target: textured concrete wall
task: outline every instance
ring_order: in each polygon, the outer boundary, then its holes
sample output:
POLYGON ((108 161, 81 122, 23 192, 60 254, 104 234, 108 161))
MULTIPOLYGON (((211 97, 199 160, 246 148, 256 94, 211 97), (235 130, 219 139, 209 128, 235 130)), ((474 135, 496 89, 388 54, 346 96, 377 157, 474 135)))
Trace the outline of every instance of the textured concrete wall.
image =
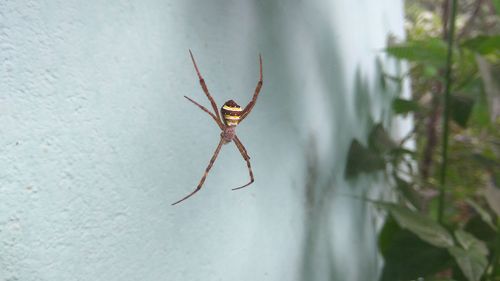
POLYGON ((376 255, 374 229, 366 204, 341 196, 351 190, 361 194, 372 185, 368 178, 348 183, 343 178, 346 153, 352 137, 364 138, 372 123, 382 120, 388 123, 388 104, 390 93, 381 92, 376 59, 389 71, 396 68, 380 54, 389 33, 403 36, 402 0, 224 1, 74 1, 17 1, 1 0, 0 5, 0 280, 322 280, 373 280, 380 262, 376 255), (237 130, 252 159, 256 182, 246 190, 233 192, 229 189, 247 182, 247 167, 233 144, 225 145, 202 191, 174 208, 170 204, 193 190, 217 144, 219 132, 210 117, 182 98, 187 95, 208 106, 188 56, 188 48, 192 49, 217 103, 233 98, 242 105, 249 101, 258 78, 258 54, 262 53, 264 60, 264 88, 252 114, 237 130))

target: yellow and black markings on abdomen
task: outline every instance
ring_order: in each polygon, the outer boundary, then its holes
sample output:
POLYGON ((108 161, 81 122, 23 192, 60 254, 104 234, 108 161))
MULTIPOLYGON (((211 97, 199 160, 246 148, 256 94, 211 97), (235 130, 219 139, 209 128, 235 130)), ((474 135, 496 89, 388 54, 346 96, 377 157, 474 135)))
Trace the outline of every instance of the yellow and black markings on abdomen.
POLYGON ((223 118, 224 123, 229 126, 234 126, 238 125, 239 122, 242 114, 242 109, 237 103, 232 100, 228 100, 230 101, 225 102, 221 109, 221 111, 223 118))

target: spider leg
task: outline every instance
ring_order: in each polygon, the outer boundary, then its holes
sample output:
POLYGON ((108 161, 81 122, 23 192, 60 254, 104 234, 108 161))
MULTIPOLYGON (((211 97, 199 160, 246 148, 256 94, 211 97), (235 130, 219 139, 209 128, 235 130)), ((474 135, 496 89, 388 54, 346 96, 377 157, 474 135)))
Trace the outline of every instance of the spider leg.
POLYGON ((187 199, 193 195, 200 190, 206 178, 208 173, 213 165, 220 151, 223 144, 224 144, 224 140, 225 139, 221 138, 219 143, 207 167, 205 170, 204 174, 195 190, 180 200, 179 200, 171 205, 175 205, 187 199))
POLYGON ((218 109, 218 107, 212 96, 211 96, 207 87, 205 81, 201 75, 198 68, 191 50, 189 50, 190 55, 196 71, 199 78, 199 82, 202 88, 210 102, 212 106, 213 110, 214 110, 218 120, 221 121, 221 118, 218 109))
POLYGON ((210 115, 215 121, 220 128, 222 131, 223 129, 223 125, 219 119, 211 112, 206 108, 190 98, 186 96, 183 96, 197 106, 202 110, 210 115))
POLYGON ((239 122, 241 123, 251 111, 253 108, 256 102, 262 86, 263 84, 263 79, 262 62, 262 58, 260 54, 259 56, 260 70, 260 78, 258 82, 251 101, 249 103, 244 109, 239 122))
POLYGON ((234 139, 233 139, 235 144, 246 162, 249 172, 250 178, 250 182, 240 187, 234 188, 231 190, 236 190, 241 189, 253 183, 254 182, 254 178, 253 173, 249 159, 250 159, 246 150, 246 149, 237 136, 236 135, 234 139))
POLYGON ((243 150, 248 158, 249 160, 250 158, 247 152, 246 148, 245 148, 240 140, 236 134, 234 137, 235 144, 237 142, 243 150))

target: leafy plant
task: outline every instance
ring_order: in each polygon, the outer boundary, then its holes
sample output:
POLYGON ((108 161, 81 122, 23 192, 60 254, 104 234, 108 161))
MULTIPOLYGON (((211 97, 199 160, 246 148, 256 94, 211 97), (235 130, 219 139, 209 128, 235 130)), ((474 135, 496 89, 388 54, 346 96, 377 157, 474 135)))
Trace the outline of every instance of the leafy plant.
MULTIPOLYGON (((412 83, 413 99, 395 98, 392 105, 394 114, 414 116, 415 130, 401 140, 393 140, 381 124, 376 124, 366 140, 353 140, 347 157, 346 178, 353 178, 363 173, 384 172, 393 184, 397 195, 396 203, 373 202, 377 207, 386 210, 388 217, 379 236, 379 249, 385 260, 381 280, 414 280, 421 278, 428 280, 454 280, 459 281, 500 280, 500 70, 500 0, 484 0, 468 1, 446 0, 438 5, 435 1, 421 0, 408 2, 408 39, 400 43, 394 43, 385 50, 390 56, 408 63, 412 83), (415 150, 407 149, 406 141, 413 138, 418 143, 415 150), (420 170, 414 169, 418 161, 420 170), (443 12, 440 17, 436 11, 443 12)), ((397 77, 386 75, 384 84, 402 82, 406 77, 397 77)))

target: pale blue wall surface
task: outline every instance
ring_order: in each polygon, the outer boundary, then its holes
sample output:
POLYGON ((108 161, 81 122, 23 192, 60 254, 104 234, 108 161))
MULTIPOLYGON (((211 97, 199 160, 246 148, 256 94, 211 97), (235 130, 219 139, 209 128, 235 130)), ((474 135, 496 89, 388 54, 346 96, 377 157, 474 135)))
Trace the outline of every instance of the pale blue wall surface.
MULTIPOLYGON (((364 178, 348 183, 343 178, 345 160, 350 140, 354 137, 364 138, 373 122, 382 120, 388 125, 390 93, 382 93, 376 66, 377 56, 386 70, 395 71, 397 65, 386 60, 381 52, 389 33, 403 37, 403 12, 401 0, 223 1, 74 1, 0 1, 0 280, 335 280, 375 280, 380 262, 376 252, 375 229, 369 206, 341 195, 353 190, 360 195, 373 184, 373 178, 364 178), (258 78, 258 54, 262 53, 264 61, 264 87, 254 111, 237 130, 252 159, 256 182, 246 190, 230 191, 248 180, 246 165, 232 143, 224 147, 202 190, 188 201, 174 207, 169 205, 194 189, 218 142, 219 130, 210 118, 183 98, 185 94, 205 105, 209 105, 200 88, 188 55, 189 47, 193 50, 210 89, 219 105, 231 98, 242 104, 249 101, 258 78)), ((398 123, 393 126, 395 134, 407 125, 398 123)))

